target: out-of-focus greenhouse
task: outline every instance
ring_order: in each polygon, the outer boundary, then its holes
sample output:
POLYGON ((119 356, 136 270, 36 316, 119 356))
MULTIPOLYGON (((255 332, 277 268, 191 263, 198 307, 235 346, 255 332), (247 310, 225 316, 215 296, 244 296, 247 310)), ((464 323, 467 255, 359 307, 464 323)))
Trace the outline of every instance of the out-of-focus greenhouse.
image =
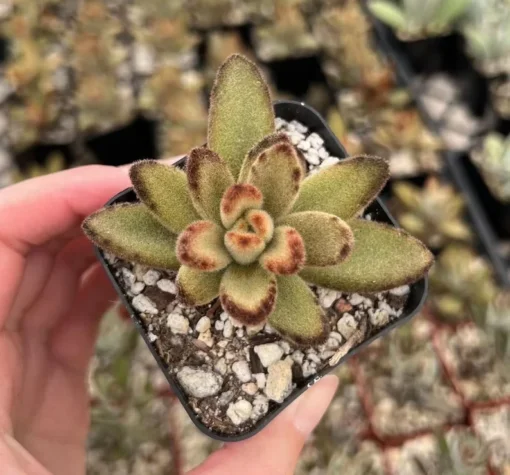
MULTIPOLYGON (((91 163, 122 165, 146 158, 162 158, 180 155, 206 142, 208 98, 217 68, 232 53, 242 53, 261 67, 275 100, 290 99, 307 103, 322 115, 350 155, 376 155, 388 159, 392 177, 380 196, 401 226, 431 248, 437 258, 430 275, 428 300, 419 316, 375 342, 335 370, 342 382, 330 409, 302 452, 296 475, 376 474, 401 475, 510 475, 510 0, 0 0, 1 53, 0 102, 0 186, 91 163)), ((221 445, 196 430, 124 310, 118 305, 105 316, 90 374, 92 424, 88 447, 88 472, 92 475, 180 475, 199 464, 221 445)), ((353 308, 346 298, 334 298, 328 307, 341 319, 353 308)), ((292 141, 300 148, 299 130, 292 141)))

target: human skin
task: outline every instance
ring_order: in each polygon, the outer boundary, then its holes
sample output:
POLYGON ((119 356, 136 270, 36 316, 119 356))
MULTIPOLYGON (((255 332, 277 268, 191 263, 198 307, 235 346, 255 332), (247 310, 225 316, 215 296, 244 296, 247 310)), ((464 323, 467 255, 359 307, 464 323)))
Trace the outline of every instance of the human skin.
MULTIPOLYGON (((80 225, 84 217, 101 207, 109 198, 131 185, 126 169, 98 165, 78 168, 23 182, 0 191, 0 376, 0 465, 2 475, 80 475, 85 473, 85 447, 89 424, 89 399, 87 389, 88 365, 93 354, 100 318, 116 299, 115 292, 95 257, 91 243, 82 235, 80 225)), ((263 431, 246 441, 226 445, 210 457, 189 475, 226 475, 238 473, 245 475, 291 475, 306 438, 319 422, 334 394, 339 380, 334 377, 326 377, 292 404, 263 431)))

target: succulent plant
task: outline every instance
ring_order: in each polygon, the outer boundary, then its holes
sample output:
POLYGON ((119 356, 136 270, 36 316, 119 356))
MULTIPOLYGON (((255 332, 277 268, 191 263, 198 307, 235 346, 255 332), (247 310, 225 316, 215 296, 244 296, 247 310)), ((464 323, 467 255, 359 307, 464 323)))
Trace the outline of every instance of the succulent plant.
POLYGON ((501 291, 489 302, 483 324, 484 329, 492 339, 497 355, 505 359, 510 359, 510 291, 501 291))
POLYGON ((462 31, 466 40, 467 51, 475 59, 475 65, 484 73, 489 76, 495 76, 502 73, 510 73, 510 40, 508 33, 510 26, 510 13, 508 7, 498 0, 473 0, 468 15, 462 26, 462 31))
POLYGON ((472 236, 469 228, 463 218, 464 204, 462 196, 456 192, 451 185, 442 183, 435 177, 429 177, 423 189, 409 182, 398 182, 394 184, 392 189, 397 202, 397 210, 396 217, 404 229, 424 242, 431 248, 442 248, 446 243, 454 241, 470 241, 472 236))
POLYGON ((440 255, 432 269, 430 276, 431 292, 431 304, 437 315, 449 322, 458 322, 478 317, 485 310, 495 293, 495 284, 491 269, 487 262, 468 247, 459 245, 449 245, 440 255))
POLYGON ((487 185, 496 198, 504 202, 510 202, 510 135, 506 137, 496 132, 490 132, 484 139, 480 147, 474 150, 471 154, 473 161, 479 169, 487 185))
POLYGON ((471 430, 465 429, 459 430, 451 430, 444 435, 438 435, 438 440, 441 454, 440 463, 442 470, 440 473, 446 473, 446 470, 450 469, 452 475, 486 475, 487 469, 488 450, 486 444, 474 433, 471 430))
POLYGON ((419 0, 404 0, 400 1, 392 0, 372 0, 368 2, 368 7, 372 14, 387 25, 396 30, 398 36, 404 40, 413 40, 426 37, 442 35, 450 32, 452 28, 464 14, 469 6, 471 0, 430 0, 424 3, 419 0))
POLYGON ((222 306, 233 318, 247 325, 257 325, 267 320, 276 331, 292 342, 305 345, 325 341, 328 331, 323 312, 307 283, 344 291, 377 292, 413 282, 421 278, 431 265, 433 258, 425 246, 405 232, 380 223, 358 219, 363 210, 375 197, 388 179, 388 166, 384 160, 365 156, 353 157, 304 179, 304 170, 298 153, 286 135, 275 133, 274 114, 267 86, 255 65, 242 56, 233 55, 220 67, 211 96, 207 147, 194 148, 188 155, 185 171, 151 161, 137 162, 131 169, 130 176, 140 203, 108 207, 88 216, 83 225, 86 234, 100 247, 121 258, 158 268, 178 269, 177 284, 180 301, 193 306, 205 305, 219 297, 222 306))

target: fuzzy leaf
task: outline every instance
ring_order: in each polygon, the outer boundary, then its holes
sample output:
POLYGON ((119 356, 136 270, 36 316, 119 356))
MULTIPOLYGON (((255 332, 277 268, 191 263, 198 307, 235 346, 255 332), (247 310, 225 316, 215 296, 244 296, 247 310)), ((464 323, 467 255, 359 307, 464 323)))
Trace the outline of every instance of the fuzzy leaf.
POLYGON ((210 272, 203 272, 183 265, 179 269, 176 282, 177 286, 179 301, 188 306, 197 306, 204 305, 210 302, 219 295, 220 282, 224 271, 210 272))
POLYGON ((178 269, 180 265, 175 253, 176 236, 158 222, 144 204, 123 204, 104 208, 94 213, 85 219, 82 226, 85 233, 98 247, 115 255, 120 258, 152 267, 167 269, 178 269))
POLYGON ((302 238, 296 230, 288 226, 280 226, 275 229, 273 239, 260 258, 260 265, 269 271, 276 274, 287 275, 293 274, 298 272, 303 268, 306 258, 305 246, 302 238))
POLYGON ((226 163, 214 152, 204 147, 193 149, 189 155, 186 168, 189 187, 191 197, 196 208, 200 213, 204 219, 209 219, 221 225, 220 207, 220 203, 226 189, 235 183, 230 171, 226 163))
POLYGON ((443 0, 435 13, 433 23, 440 27, 445 27, 449 26, 452 22, 458 19, 466 10, 469 6, 473 0, 443 0))
POLYGON ((225 228, 230 229, 237 220, 243 215, 245 211, 252 209, 259 209, 262 207, 263 199, 262 193, 255 186, 248 184, 236 184, 227 189, 222 198, 220 206, 221 216, 221 220, 225 228))
POLYGON ((232 264, 225 272, 222 279, 220 287, 220 298, 223 309, 227 312, 235 319, 245 325, 257 325, 263 322, 273 310, 275 305, 277 292, 276 277, 272 274, 263 269, 257 264, 253 264, 249 266, 243 266, 232 264))
POLYGON ((225 248, 223 240, 224 232, 219 226, 209 221, 196 221, 187 227, 178 237, 176 247, 176 253, 178 258, 183 265, 205 272, 213 272, 225 268, 231 261, 231 257, 225 248))
POLYGON ((283 133, 278 133, 267 136, 263 139, 252 148, 248 153, 243 162, 242 168, 239 177, 238 182, 245 182, 248 178, 249 173, 253 164, 260 154, 265 151, 269 148, 277 144, 282 143, 286 143, 291 144, 290 138, 287 134, 283 133))
POLYGON ((186 176, 182 170, 151 160, 145 160, 135 163, 130 169, 130 179, 139 198, 158 219, 161 223, 174 233, 178 234, 190 223, 201 218, 194 207, 188 191, 186 176))
POLYGON ((377 18, 391 27, 400 30, 404 30, 406 27, 406 19, 402 10, 391 1, 378 0, 376 1, 369 1, 367 6, 371 13, 377 18))
POLYGON ((326 213, 318 211, 307 211, 288 215, 278 221, 278 224, 288 225, 297 230, 303 239, 305 246, 307 266, 330 266, 339 263, 347 258, 350 254, 354 245, 354 236, 348 224, 336 216, 326 213))
POLYGON ((329 332, 323 310, 319 305, 315 296, 305 282, 297 275, 291 276, 277 276, 277 284, 278 292, 276 306, 274 310, 268 317, 268 321, 273 328, 285 338, 299 345, 307 346, 315 344, 319 344, 325 341, 329 332))
POLYGON ((433 257, 429 250, 419 241, 400 229, 394 228, 385 224, 362 220, 354 220, 349 223, 354 234, 355 242, 354 249, 349 259, 337 265, 328 267, 307 267, 301 272, 301 276, 308 282, 327 288, 349 292, 379 292, 415 282, 425 275, 433 262, 433 257))
POLYGON ((248 182, 256 186, 262 193, 264 199, 263 208, 275 219, 287 213, 294 203, 297 197, 299 191, 299 187, 304 174, 299 157, 296 150, 292 144, 287 142, 279 142, 261 153, 253 164, 248 175, 248 182))
POLYGON ((237 179, 244 159, 249 150, 264 138, 274 132, 274 114, 268 87, 256 65, 241 55, 236 54, 229 57, 219 69, 211 94, 211 103, 209 112, 208 135, 208 147, 214 151, 226 161, 233 175, 237 179))
POLYGON ((265 243, 263 239, 255 234, 250 232, 231 230, 226 233, 224 239, 224 243, 234 260, 240 264, 246 265, 255 262, 265 248, 265 243))
POLYGON ((389 177, 389 168, 387 162, 381 158, 366 156, 357 156, 345 160, 308 177, 302 182, 299 196, 293 208, 293 212, 304 211, 321 211, 335 215, 346 221, 360 214, 366 206, 372 202, 385 185, 389 177))
POLYGON ((245 218, 247 225, 253 229, 253 231, 267 243, 272 239, 274 231, 274 223, 270 215, 266 212, 262 210, 250 210, 245 214, 245 218))

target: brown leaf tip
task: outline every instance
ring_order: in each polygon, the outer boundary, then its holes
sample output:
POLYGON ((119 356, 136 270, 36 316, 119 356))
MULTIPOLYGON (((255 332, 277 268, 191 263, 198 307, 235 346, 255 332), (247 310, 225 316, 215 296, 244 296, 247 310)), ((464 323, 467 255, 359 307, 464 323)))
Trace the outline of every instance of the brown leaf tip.
POLYGON ((221 216, 223 225, 227 228, 230 228, 234 223, 246 210, 253 209, 258 209, 262 207, 263 197, 259 189, 250 184, 244 183, 233 185, 226 190, 221 200, 220 207, 221 216))
POLYGON ((200 171, 200 165, 205 162, 213 163, 221 161, 221 158, 211 150, 205 147, 197 147, 190 151, 186 164, 186 171, 188 182, 190 189, 195 190, 199 189, 199 183, 200 179, 199 175, 200 171))
POLYGON ((272 238, 274 230, 274 224, 272 219, 269 214, 265 211, 261 210, 250 210, 245 215, 247 224, 252 228, 256 235, 262 238, 267 244, 272 238))
POLYGON ((276 302, 277 290, 276 280, 273 279, 268 289, 267 294, 255 309, 249 309, 239 305, 229 298, 228 293, 220 291, 220 299, 223 309, 235 319, 241 323, 248 326, 253 326, 258 325, 266 320, 267 316, 273 311, 276 302))
POLYGON ((157 171, 158 167, 159 168, 167 166, 154 160, 148 159, 135 162, 129 169, 129 176, 132 183, 135 191, 138 197, 142 201, 148 200, 148 196, 149 194, 146 186, 146 182, 143 178, 141 174, 148 170, 150 172, 157 171))
POLYGON ((289 275, 297 273, 304 267, 306 260, 305 246, 301 235, 293 228, 286 226, 281 226, 278 230, 279 232, 278 241, 274 243, 261 258, 261 263, 264 268, 273 273, 281 275, 289 275))
POLYGON ((230 231, 225 234, 224 242, 226 247, 236 262, 245 265, 254 262, 265 248, 265 243, 262 238, 257 235, 250 232, 234 231, 230 231))

